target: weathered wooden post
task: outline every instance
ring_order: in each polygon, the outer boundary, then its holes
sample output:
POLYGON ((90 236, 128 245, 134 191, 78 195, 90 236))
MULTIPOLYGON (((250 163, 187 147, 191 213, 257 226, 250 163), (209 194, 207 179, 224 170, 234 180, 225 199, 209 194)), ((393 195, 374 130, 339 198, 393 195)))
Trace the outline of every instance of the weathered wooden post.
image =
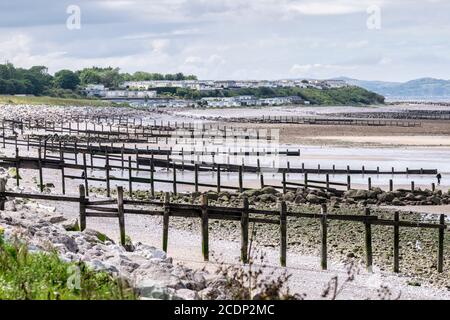
POLYGON ((415 182, 413 181, 411 181, 411 191, 415 191, 415 182))
POLYGON ((264 177, 262 173, 260 173, 260 185, 261 189, 263 189, 265 185, 264 184, 264 177))
MULTIPOLYGON (((365 237, 366 265, 368 272, 372 272, 373 259, 372 246, 372 239, 371 224, 369 219, 364 220, 365 228, 365 237)), ((371 213, 369 208, 365 208, 365 213, 366 217, 369 217, 371 213)))
POLYGON ((347 190, 351 190, 351 177, 349 174, 347 177, 347 190))
POLYGON ((209 227, 208 206, 208 198, 206 194, 202 194, 202 199, 201 197, 202 205, 201 209, 202 211, 202 252, 204 259, 204 261, 209 261, 209 227))
POLYGON ((163 236, 162 245, 163 251, 167 252, 168 244, 168 235, 169 227, 170 207, 170 193, 166 192, 165 194, 164 201, 164 205, 163 226, 163 236))
POLYGON ((132 181, 132 163, 131 156, 129 156, 128 159, 128 174, 129 190, 130 198, 134 197, 133 196, 132 181))
POLYGON ((327 206, 324 204, 322 204, 321 209, 321 221, 320 219, 321 225, 321 267, 323 270, 327 270, 327 206))
POLYGON ((394 215, 394 262, 393 271, 396 273, 400 272, 399 271, 399 239, 399 212, 395 212, 394 215))
POLYGON ((330 188, 330 182, 329 175, 327 172, 326 177, 326 187, 327 189, 330 188))
POLYGON ((370 191, 372 188, 372 181, 371 177, 368 177, 368 190, 370 191))
POLYGON ((106 152, 105 157, 106 165, 105 163, 106 177, 106 181, 107 197, 109 198, 111 196, 110 187, 110 173, 109 158, 109 154, 110 153, 106 152))
POLYGON ((38 162, 39 180, 40 192, 43 192, 44 190, 43 180, 42 163, 41 148, 39 148, 38 151, 38 162))
POLYGON ((393 179, 390 179, 389 182, 389 191, 392 192, 394 188, 393 185, 393 179))
POLYGON ((440 224, 438 240, 438 264, 437 269, 439 273, 443 273, 444 255, 444 233, 446 225, 445 224, 445 215, 441 213, 440 218, 440 224))
POLYGON ((62 187, 62 194, 65 195, 65 168, 64 153, 63 149, 61 147, 61 141, 60 144, 60 161, 61 175, 62 181, 61 179, 62 187))
POLYGON ((435 192, 436 191, 436 187, 435 183, 432 183, 431 186, 432 191, 435 192))
POLYGON ((5 198, 4 193, 5 191, 6 193, 6 184, 7 180, 3 178, 1 178, 0 181, 0 211, 4 211, 5 209, 6 196, 5 198))
POLYGON ((240 166, 239 167, 239 192, 243 193, 243 165, 242 165, 240 166))
POLYGON ((20 182, 20 178, 19 169, 20 165, 19 150, 17 147, 15 150, 15 161, 16 179, 16 184, 19 188, 20 182))
POLYGON ((282 180, 283 194, 286 194, 286 186, 287 188, 286 181, 286 170, 283 170, 282 173, 282 180))
POLYGON ((79 185, 79 205, 80 225, 80 230, 83 231, 86 229, 86 197, 85 188, 83 184, 79 185))
POLYGON ((221 191, 221 165, 219 164, 217 164, 217 193, 220 193, 221 191))
POLYGON ((174 160, 173 162, 173 192, 176 196, 177 192, 177 181, 176 168, 176 164, 174 160))
POLYGON ((308 186, 308 173, 304 173, 304 188, 306 189, 308 186))
POLYGON ((154 170, 153 153, 152 155, 150 169, 150 181, 151 193, 151 197, 154 198, 155 196, 154 179, 154 170))
POLYGON ((284 200, 280 202, 280 263, 282 267, 285 267, 286 265, 287 242, 287 210, 286 203, 284 200))
POLYGON ((82 155, 83 157, 83 171, 84 183, 87 197, 89 194, 89 189, 88 182, 87 171, 86 154, 84 151, 82 155))
POLYGON ((198 192, 199 190, 199 179, 198 172, 199 169, 198 166, 197 162, 194 166, 194 180, 195 188, 195 192, 198 192))
POLYGON ((120 241, 122 246, 125 246, 126 242, 125 222, 124 211, 123 187, 121 186, 117 186, 117 196, 118 214, 120 233, 120 241))
POLYGON ((248 213, 249 205, 248 198, 245 196, 243 199, 243 208, 241 218, 241 260, 244 264, 249 262, 248 261, 248 255, 249 225, 249 211, 248 213))

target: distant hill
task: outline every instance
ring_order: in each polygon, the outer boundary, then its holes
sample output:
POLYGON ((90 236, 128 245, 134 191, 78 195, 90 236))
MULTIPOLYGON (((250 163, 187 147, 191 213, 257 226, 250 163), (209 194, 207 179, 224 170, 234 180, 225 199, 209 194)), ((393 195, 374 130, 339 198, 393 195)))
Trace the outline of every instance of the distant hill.
POLYGON ((428 98, 434 99, 445 98, 450 98, 450 80, 446 80, 431 78, 423 78, 409 81, 404 83, 396 82, 370 81, 360 80, 343 77, 337 78, 338 79, 343 80, 352 85, 355 85, 377 93, 382 95, 389 99, 402 98, 406 99, 411 98, 427 99, 428 98))

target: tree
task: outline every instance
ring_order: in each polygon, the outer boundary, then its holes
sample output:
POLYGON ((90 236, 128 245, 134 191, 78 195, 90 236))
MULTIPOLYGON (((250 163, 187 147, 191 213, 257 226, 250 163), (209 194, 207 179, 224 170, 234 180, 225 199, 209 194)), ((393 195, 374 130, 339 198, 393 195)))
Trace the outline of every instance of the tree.
POLYGON ((63 88, 61 89, 66 89, 75 90, 80 83, 80 79, 78 75, 73 72, 69 70, 62 70, 55 73, 55 75, 54 82, 56 87, 63 88))

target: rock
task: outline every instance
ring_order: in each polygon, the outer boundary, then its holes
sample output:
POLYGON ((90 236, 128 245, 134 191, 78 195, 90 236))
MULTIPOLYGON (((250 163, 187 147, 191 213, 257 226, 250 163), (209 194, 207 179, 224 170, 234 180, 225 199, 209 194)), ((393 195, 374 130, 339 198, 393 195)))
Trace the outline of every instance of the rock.
POLYGON ((67 220, 65 221, 61 224, 63 228, 67 231, 80 231, 79 222, 78 224, 78 219, 74 218, 74 219, 67 220))
POLYGON ((180 290, 176 290, 175 294, 176 298, 174 299, 178 298, 182 300, 198 300, 199 298, 199 296, 196 291, 191 290, 187 289, 178 289, 180 290))
POLYGON ((264 187, 261 191, 262 194, 266 194, 275 195, 279 193, 275 188, 271 187, 264 187))
POLYGON ((53 224, 54 224, 66 221, 67 219, 65 218, 61 215, 54 215, 49 218, 49 222, 53 224))
POLYGON ((102 242, 109 241, 114 243, 114 241, 109 238, 104 234, 98 231, 91 229, 86 229, 82 232, 85 234, 96 238, 98 238, 96 239, 102 242))
POLYGON ((392 205, 397 206, 403 206, 405 205, 400 199, 396 198, 394 198, 391 203, 392 205))
POLYGON ((293 202, 294 201, 296 197, 294 193, 292 192, 288 192, 283 196, 285 197, 283 197, 285 201, 293 202))
POLYGON ((306 198, 306 200, 312 204, 319 204, 326 203, 327 201, 327 199, 313 194, 309 194, 306 198))
POLYGON ((272 194, 263 194, 259 196, 258 197, 259 201, 266 203, 272 203, 277 202, 277 197, 276 197, 272 194))
POLYGON ((396 198, 394 194, 391 192, 384 192, 386 193, 379 194, 377 197, 379 201, 383 203, 387 202, 388 203, 392 201, 396 198))
POLYGON ((249 197, 255 197, 261 194, 261 190, 254 189, 243 191, 241 195, 249 197))
POLYGON ((305 203, 306 201, 306 199, 302 196, 304 195, 297 195, 294 201, 297 204, 305 203))
POLYGON ((218 200, 218 196, 217 192, 210 191, 206 193, 207 198, 208 200, 212 200, 214 201, 218 200))
POLYGON ((355 200, 364 200, 368 198, 369 192, 370 191, 364 190, 348 190, 348 191, 344 193, 344 197, 349 198, 351 198, 355 200))

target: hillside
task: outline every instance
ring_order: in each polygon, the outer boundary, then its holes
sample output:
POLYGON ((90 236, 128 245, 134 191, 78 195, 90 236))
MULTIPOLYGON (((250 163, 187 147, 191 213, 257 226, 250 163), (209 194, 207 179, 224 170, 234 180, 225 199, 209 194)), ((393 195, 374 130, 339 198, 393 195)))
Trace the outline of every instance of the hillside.
POLYGON ((348 78, 338 78, 345 81, 350 84, 359 86, 382 95, 388 98, 409 98, 407 97, 416 98, 450 98, 450 80, 446 80, 431 78, 423 78, 409 81, 404 83, 396 82, 370 81, 359 80, 348 78))

